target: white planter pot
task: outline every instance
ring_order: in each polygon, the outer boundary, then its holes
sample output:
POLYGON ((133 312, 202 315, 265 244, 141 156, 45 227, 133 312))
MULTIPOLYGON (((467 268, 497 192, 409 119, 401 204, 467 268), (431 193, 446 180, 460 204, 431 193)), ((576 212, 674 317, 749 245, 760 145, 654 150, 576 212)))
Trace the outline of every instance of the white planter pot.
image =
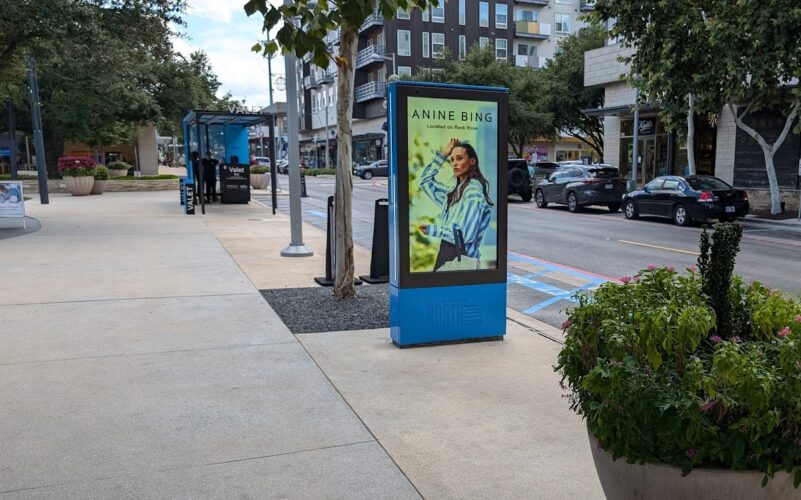
POLYGON ((793 488, 793 476, 782 471, 776 473, 764 488, 760 485, 764 474, 756 471, 734 471, 726 469, 694 469, 686 476, 682 477, 682 472, 680 468, 665 465, 643 464, 628 464, 624 458, 613 460, 611 454, 599 448, 597 440, 590 433, 589 438, 591 450, 597 473, 606 497, 617 500, 747 500, 782 500, 801 499, 801 489, 793 488))
POLYGON ((81 176, 79 177, 67 176, 63 178, 66 188, 74 196, 84 196, 89 195, 92 190, 94 183, 94 176, 81 176))
POLYGON ((93 195, 98 195, 103 194, 104 191, 106 186, 107 180, 101 180, 95 179, 90 194, 93 195))
POLYGON ((109 178, 125 176, 127 174, 127 170, 119 169, 109 169, 109 178))
POLYGON ((253 189, 262 189, 266 174, 250 174, 250 184, 253 189))

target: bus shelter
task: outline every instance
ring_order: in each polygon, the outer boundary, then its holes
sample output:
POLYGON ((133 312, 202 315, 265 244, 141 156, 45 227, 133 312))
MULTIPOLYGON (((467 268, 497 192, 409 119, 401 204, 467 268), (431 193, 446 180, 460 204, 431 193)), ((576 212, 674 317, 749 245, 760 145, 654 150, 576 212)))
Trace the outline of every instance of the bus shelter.
POLYGON ((202 191, 205 176, 215 174, 203 172, 202 161, 198 173, 194 172, 191 161, 192 152, 197 152, 202 159, 209 152, 223 165, 231 165, 231 158, 236 156, 241 164, 248 165, 250 155, 248 137, 248 128, 269 121, 270 116, 256 113, 192 110, 182 120, 184 139, 184 152, 187 176, 181 180, 181 202, 188 214, 194 213, 195 197, 200 195, 202 213, 206 214, 204 197, 196 191, 202 191))

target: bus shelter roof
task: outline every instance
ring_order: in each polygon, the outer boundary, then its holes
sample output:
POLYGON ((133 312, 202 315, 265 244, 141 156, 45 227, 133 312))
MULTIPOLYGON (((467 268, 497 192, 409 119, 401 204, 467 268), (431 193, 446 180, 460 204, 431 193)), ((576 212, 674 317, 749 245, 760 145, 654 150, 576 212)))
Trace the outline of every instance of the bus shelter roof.
POLYGON ((192 110, 183 119, 184 126, 193 125, 238 125, 246 127, 254 126, 269 120, 270 115, 266 114, 252 113, 233 113, 222 111, 214 111, 192 110))

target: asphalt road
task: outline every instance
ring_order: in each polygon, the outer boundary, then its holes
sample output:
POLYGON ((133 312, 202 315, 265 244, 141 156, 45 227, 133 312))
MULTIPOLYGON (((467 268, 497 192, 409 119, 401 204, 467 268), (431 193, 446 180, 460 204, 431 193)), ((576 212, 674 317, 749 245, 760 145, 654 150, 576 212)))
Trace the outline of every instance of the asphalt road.
MULTIPOLYGON (((565 316, 564 310, 571 306, 573 293, 581 289, 590 290, 605 281, 632 275, 652 264, 683 269, 696 262, 700 227, 676 227, 668 219, 644 218, 634 221, 626 220, 621 212, 612 214, 605 208, 588 208, 579 213, 569 213, 566 208, 552 205, 546 209, 539 209, 532 203, 522 203, 515 195, 509 199, 509 263, 508 306, 556 326, 560 325, 565 316)), ((735 271, 747 280, 757 280, 772 288, 782 289, 801 296, 801 227, 785 228, 745 221, 743 237, 735 271)), ((353 217, 355 244, 371 248, 374 200, 387 197, 387 178, 377 178, 367 181, 354 177, 353 217)), ((304 221, 325 229, 326 200, 334 191, 334 179, 307 177, 308 197, 303 199, 304 221)), ((288 198, 284 196, 279 199, 279 209, 288 212, 288 198)), ((282 187, 286 190, 287 176, 279 176, 282 187)))

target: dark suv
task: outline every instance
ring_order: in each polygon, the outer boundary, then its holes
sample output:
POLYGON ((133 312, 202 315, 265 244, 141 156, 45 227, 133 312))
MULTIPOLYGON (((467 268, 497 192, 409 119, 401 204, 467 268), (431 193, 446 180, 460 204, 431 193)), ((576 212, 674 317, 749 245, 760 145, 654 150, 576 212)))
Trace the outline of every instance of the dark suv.
POLYGON ((545 208, 549 203, 566 204, 571 212, 579 210, 582 206, 593 205, 605 205, 613 212, 617 212, 621 208, 622 197, 625 192, 625 180, 621 177, 617 168, 607 165, 575 165, 562 165, 545 180, 538 184, 535 193, 535 202, 539 208, 545 208))
POLYGON ((507 176, 508 184, 508 194, 518 194, 524 202, 529 202, 532 198, 532 179, 529 173, 528 166, 524 159, 508 159, 508 172, 507 176))

